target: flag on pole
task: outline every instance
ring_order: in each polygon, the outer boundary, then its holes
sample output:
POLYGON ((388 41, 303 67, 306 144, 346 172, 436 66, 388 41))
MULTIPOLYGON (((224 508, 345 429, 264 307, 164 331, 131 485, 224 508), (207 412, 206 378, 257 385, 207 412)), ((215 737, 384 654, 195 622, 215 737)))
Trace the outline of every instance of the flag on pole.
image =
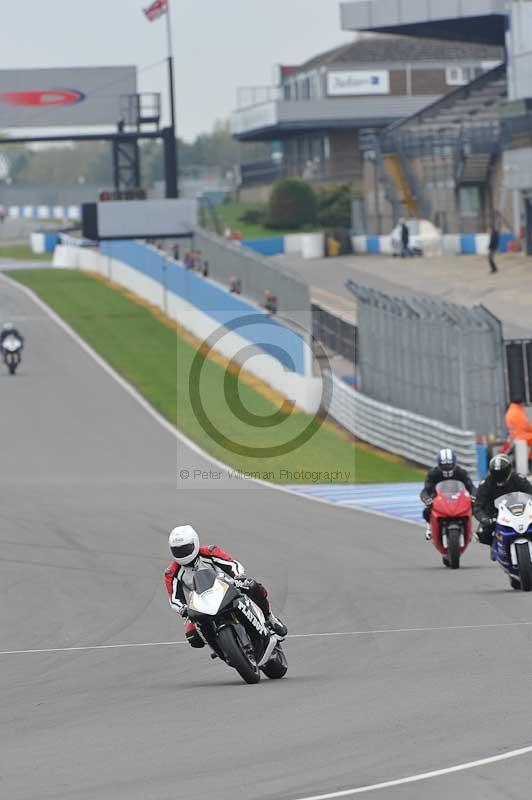
POLYGON ((163 15, 167 13, 168 7, 167 0, 155 0, 149 6, 143 9, 144 13, 149 21, 154 21, 163 15))

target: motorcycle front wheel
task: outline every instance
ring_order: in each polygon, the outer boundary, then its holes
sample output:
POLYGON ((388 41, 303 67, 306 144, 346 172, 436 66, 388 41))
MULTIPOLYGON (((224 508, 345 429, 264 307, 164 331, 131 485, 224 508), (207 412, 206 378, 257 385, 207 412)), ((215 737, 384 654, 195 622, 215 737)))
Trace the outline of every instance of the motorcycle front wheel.
POLYGON ((454 525, 449 527, 448 534, 448 555, 449 565, 451 569, 458 569, 460 566, 460 537, 461 535, 460 528, 454 525))
POLYGON ((236 670, 247 684, 254 684, 260 682, 260 671, 254 660, 252 661, 242 649, 234 629, 230 626, 226 626, 218 631, 218 640, 220 648, 224 654, 229 665, 236 669, 236 670))
POLYGON ((517 555, 519 574, 522 591, 529 592, 532 590, 532 566, 528 544, 524 545, 517 545, 517 555))
POLYGON ((278 644, 275 649, 271 658, 262 668, 263 673, 270 679, 281 679, 286 674, 288 667, 286 657, 280 645, 278 644))

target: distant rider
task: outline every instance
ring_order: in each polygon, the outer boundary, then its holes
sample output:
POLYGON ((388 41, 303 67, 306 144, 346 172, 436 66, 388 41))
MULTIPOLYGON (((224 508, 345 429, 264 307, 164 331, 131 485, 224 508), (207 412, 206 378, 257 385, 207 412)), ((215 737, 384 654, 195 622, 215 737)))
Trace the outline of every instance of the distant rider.
POLYGON ((488 476, 479 485, 473 511, 476 518, 481 524, 477 534, 479 540, 482 544, 491 545, 497 516, 497 510, 494 503, 496 499, 504 495, 515 492, 521 492, 532 495, 532 483, 525 477, 514 472, 509 458, 504 455, 498 455, 490 460, 488 476))
POLYGON ((170 604, 184 620, 186 639, 192 647, 201 648, 205 644, 193 623, 188 620, 186 598, 184 588, 192 586, 192 568, 197 568, 199 561, 218 568, 235 580, 235 584, 241 591, 249 596, 263 612, 268 625, 273 632, 282 637, 287 636, 287 627, 272 613, 266 588, 257 581, 246 577, 242 565, 217 545, 200 547, 198 534, 191 525, 183 525, 173 529, 169 537, 169 546, 174 559, 168 566, 165 573, 165 582, 170 604))
POLYGON ((432 508, 432 502, 436 495, 436 487, 438 483, 447 480, 454 480, 459 481, 464 484, 470 495, 474 498, 475 494, 475 487, 467 471, 463 468, 457 465, 457 457, 455 451, 449 448, 444 448, 439 451, 437 458, 437 466, 429 470, 426 476, 423 490, 420 495, 421 500, 425 505, 423 512, 423 517, 427 523, 425 537, 427 541, 432 537, 430 520, 432 508))
POLYGON ((3 349, 3 345, 4 341, 9 336, 14 336, 20 340, 21 344, 21 350, 24 344, 24 339, 12 322, 8 322, 3 324, 2 329, 0 332, 0 349, 4 350, 3 349))

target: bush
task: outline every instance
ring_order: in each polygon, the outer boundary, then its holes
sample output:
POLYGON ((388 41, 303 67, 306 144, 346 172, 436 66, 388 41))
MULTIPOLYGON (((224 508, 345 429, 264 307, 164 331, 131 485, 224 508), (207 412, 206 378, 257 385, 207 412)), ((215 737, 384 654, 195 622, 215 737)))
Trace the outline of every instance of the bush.
POLYGON ((265 206, 250 207, 244 210, 238 219, 241 222, 249 224, 262 224, 266 222, 267 218, 267 210, 265 206))
POLYGON ((270 199, 267 226, 273 228, 298 229, 306 225, 316 224, 317 218, 317 201, 315 192, 307 182, 299 179, 288 178, 277 181, 274 185, 270 199))
POLYGON ((348 183, 336 186, 330 187, 321 190, 318 194, 318 221, 321 226, 326 227, 347 229, 351 227, 351 212, 352 196, 351 187, 348 183))

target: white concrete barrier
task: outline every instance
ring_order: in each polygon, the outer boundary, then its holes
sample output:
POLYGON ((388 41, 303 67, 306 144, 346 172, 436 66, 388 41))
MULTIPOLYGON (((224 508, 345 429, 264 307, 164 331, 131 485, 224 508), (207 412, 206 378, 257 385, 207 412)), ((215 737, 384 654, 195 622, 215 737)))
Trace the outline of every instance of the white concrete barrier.
POLYGON ((324 233, 310 233, 301 235, 301 251, 303 259, 318 259, 324 257, 324 244, 325 238, 324 233))

